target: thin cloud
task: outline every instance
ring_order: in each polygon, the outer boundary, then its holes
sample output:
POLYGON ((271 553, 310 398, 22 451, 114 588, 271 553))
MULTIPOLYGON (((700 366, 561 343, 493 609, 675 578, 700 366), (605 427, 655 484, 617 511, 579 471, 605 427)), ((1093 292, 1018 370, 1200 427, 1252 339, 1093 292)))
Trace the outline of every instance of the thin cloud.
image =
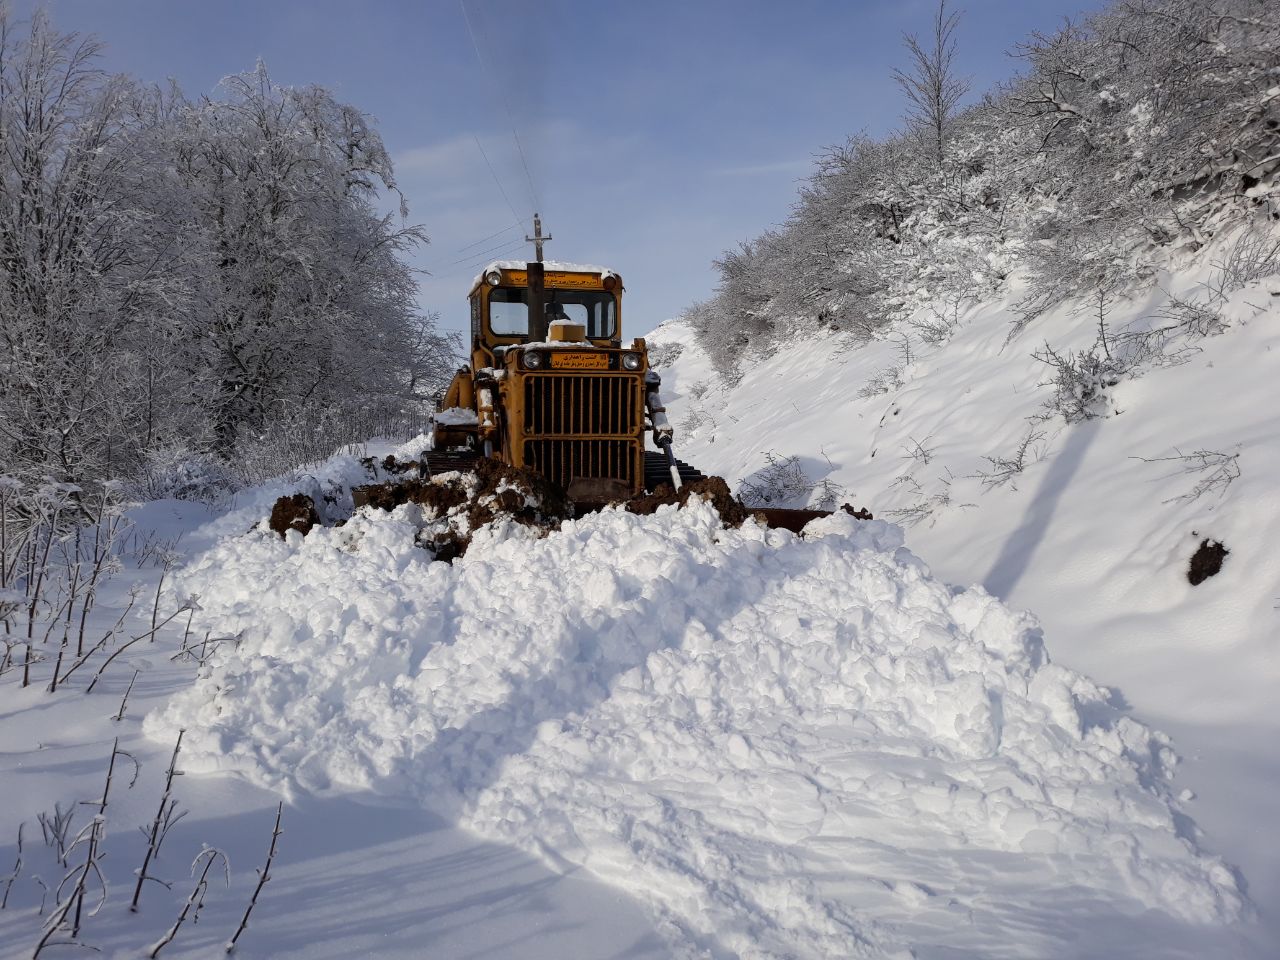
POLYGON ((760 164, 735 166, 716 168, 711 171, 711 176, 738 177, 768 175, 786 173, 798 175, 807 172, 811 166, 812 162, 810 158, 783 160, 760 164))

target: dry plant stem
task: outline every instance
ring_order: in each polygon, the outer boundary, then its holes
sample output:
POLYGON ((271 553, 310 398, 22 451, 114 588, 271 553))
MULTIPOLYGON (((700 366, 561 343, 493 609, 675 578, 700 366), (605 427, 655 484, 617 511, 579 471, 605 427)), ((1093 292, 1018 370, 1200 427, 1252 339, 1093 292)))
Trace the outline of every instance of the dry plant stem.
POLYGON ((128 699, 139 672, 136 668, 123 697, 118 713, 110 718, 117 722, 122 721, 126 711, 128 699))
POLYGON ((47 529, 44 542, 44 547, 38 563, 34 562, 36 553, 39 546, 38 542, 32 543, 31 566, 36 572, 34 585, 29 595, 28 616, 22 687, 27 687, 30 682, 30 669, 32 658, 35 620, 48 567, 48 562, 61 510, 60 502, 54 508, 52 514, 45 522, 47 529))
MULTIPOLYGON (((74 585, 70 592, 50 621, 42 639, 42 645, 47 645, 52 632, 65 612, 69 614, 71 606, 74 601, 74 585)), ((60 644, 52 678, 48 689, 49 693, 56 692, 62 662, 66 653, 68 638, 67 631, 65 630, 60 644)))
POLYGON ((104 816, 107 805, 112 782, 115 764, 117 756, 124 756, 132 762, 134 767, 134 774, 128 786, 129 790, 135 785, 140 771, 140 765, 132 754, 118 748, 118 737, 114 740, 103 792, 100 799, 92 801, 81 801, 86 805, 91 806, 95 804, 99 805, 98 816, 104 816))
POLYGON ((62 891, 68 881, 75 880, 70 894, 51 914, 45 926, 43 936, 37 944, 31 959, 36 960, 44 948, 50 946, 53 936, 70 923, 69 940, 56 942, 82 946, 78 940, 83 914, 83 908, 90 874, 95 876, 102 890, 96 906, 90 911, 90 915, 95 915, 106 901, 106 884, 98 864, 100 857, 98 848, 104 823, 101 817, 95 817, 93 821, 81 831, 72 847, 87 841, 88 847, 84 864, 67 873, 55 892, 55 896, 60 899, 62 891))
POLYGON ((17 853, 15 865, 13 871, 5 880, 4 894, 0 897, 0 909, 7 909, 7 901, 12 886, 19 876, 23 865, 23 830, 26 822, 19 823, 17 838, 17 853))
POLYGON ((153 608, 151 619, 150 642, 154 642, 157 626, 158 611, 163 584, 166 577, 171 568, 171 564, 170 559, 166 558, 157 586, 153 604, 153 608))
POLYGON ((72 673, 86 662, 99 650, 115 637, 132 608, 136 598, 131 595, 130 602, 116 622, 103 636, 99 641, 73 663, 62 676, 61 681, 64 685, 72 673))
POLYGON ((166 776, 165 786, 157 813, 148 836, 148 845, 142 866, 138 873, 138 877, 130 906, 130 912, 137 912, 143 884, 149 879, 169 886, 157 878, 149 876, 148 870, 152 861, 158 852, 159 846, 167 829, 166 822, 166 808, 173 809, 170 805, 170 796, 174 778, 181 774, 176 768, 176 761, 179 753, 184 730, 180 729, 166 776))
POLYGON ((106 669, 114 659, 134 644, 149 637, 154 637, 155 633, 180 614, 186 608, 181 608, 162 621, 151 630, 132 639, 115 650, 103 663, 86 689, 86 693, 91 693, 106 669))
POLYGON ((180 655, 185 656, 189 655, 188 644, 195 611, 194 605, 189 608, 188 621, 184 630, 184 634, 182 639, 180 655))
POLYGON ((226 946, 226 953, 232 953, 240 936, 247 927, 251 912, 255 906, 259 895, 265 883, 271 879, 271 869, 277 848, 277 842, 281 832, 280 827, 283 803, 281 800, 278 805, 267 861, 263 869, 259 871, 259 879, 239 926, 231 939, 226 946))
POLYGON ((199 913, 203 906, 203 898, 208 886, 208 874, 214 862, 220 858, 223 863, 227 883, 229 887, 229 865, 223 852, 207 847, 196 858, 192 865, 192 875, 203 859, 204 865, 197 882, 175 922, 163 936, 149 950, 148 957, 154 960, 163 948, 173 940, 190 913, 193 924, 198 922, 199 913))
MULTIPOLYGON (((93 566, 81 610, 77 642, 77 657, 82 656, 84 639, 88 616, 96 600, 96 590, 106 562, 116 539, 122 519, 118 513, 112 516, 104 533, 101 520, 95 526, 93 566)), ((99 517, 105 515, 108 498, 104 491, 99 517)))
POLYGON ((55 850, 57 860, 63 867, 67 866, 67 856, 68 848, 67 837, 71 823, 74 817, 74 807, 70 807, 64 811, 56 801, 52 818, 43 812, 38 815, 38 821, 41 826, 45 844, 55 850))
MULTIPOLYGON (((0 591, 8 589, 8 567, 9 545, 8 524, 9 506, 13 490, 9 478, 3 476, 0 480, 0 591)), ((5 632, 8 633, 8 624, 5 620, 5 632)))

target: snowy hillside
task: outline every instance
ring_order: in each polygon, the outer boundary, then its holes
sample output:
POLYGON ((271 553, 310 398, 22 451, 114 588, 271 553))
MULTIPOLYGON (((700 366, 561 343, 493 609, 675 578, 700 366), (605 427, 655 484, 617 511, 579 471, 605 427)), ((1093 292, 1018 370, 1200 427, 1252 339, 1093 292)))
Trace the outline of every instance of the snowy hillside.
POLYGON ((1014 607, 1035 611, 1056 660, 1105 683, 1135 716, 1173 735, 1188 814, 1206 831, 1201 843, 1239 867, 1262 920, 1252 931, 1267 956, 1280 947, 1280 847, 1272 823, 1280 776, 1280 725, 1273 709, 1280 668, 1275 649, 1280 605, 1280 426, 1274 416, 1280 402, 1280 267, 1275 236, 1236 230, 1199 252, 1168 259, 1152 285, 1103 303, 1101 318, 1115 355, 1168 335, 1157 350, 1096 381, 1097 392, 1057 393, 1056 368, 1035 358, 1099 349, 1099 302, 1066 300, 1018 331, 1018 276, 1003 297, 949 311, 933 303, 865 347, 826 336, 794 342, 757 363, 745 363, 738 383, 720 380, 686 324, 669 321, 650 337, 668 364, 661 372, 679 455, 759 500, 788 505, 846 500, 907 526, 907 543, 948 584, 979 584, 1014 607), (1193 587, 1186 577, 1192 557, 1204 540, 1221 542, 1229 552, 1219 574, 1193 587), (1201 336, 1176 329, 1192 315, 1207 323, 1201 336), (1062 410, 1081 400, 1089 409, 1069 424, 1062 410))

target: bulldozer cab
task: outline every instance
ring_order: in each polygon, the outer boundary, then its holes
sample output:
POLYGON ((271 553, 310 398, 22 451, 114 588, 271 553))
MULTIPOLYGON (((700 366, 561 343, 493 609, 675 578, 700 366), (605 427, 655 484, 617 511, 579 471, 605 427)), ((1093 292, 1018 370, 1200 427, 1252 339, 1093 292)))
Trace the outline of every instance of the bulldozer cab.
MULTIPOLYGON (((583 326, 588 339, 606 341, 617 338, 617 304, 615 296, 604 291, 568 291, 551 289, 547 291, 543 311, 546 325, 559 319, 583 326)), ((472 333, 487 342, 515 337, 526 343, 535 331, 530 330, 530 290, 526 287, 500 287, 488 290, 487 304, 482 302, 480 312, 483 317, 487 311, 488 327, 472 333)))
POLYGON ((541 264, 491 266, 474 286, 471 295, 471 335, 473 351, 479 351, 491 359, 498 348, 546 341, 551 324, 557 320, 581 327, 586 340, 599 347, 618 346, 620 339, 620 279, 606 269, 561 270, 548 263, 543 271, 541 289, 531 276, 541 264))

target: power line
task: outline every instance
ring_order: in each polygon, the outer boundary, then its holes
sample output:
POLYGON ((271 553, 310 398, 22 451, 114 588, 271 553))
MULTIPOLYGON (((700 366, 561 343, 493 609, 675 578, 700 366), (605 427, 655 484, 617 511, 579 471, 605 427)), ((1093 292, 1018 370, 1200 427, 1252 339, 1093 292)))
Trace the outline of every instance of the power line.
POLYGON ((533 180, 525 152, 515 124, 514 117, 501 86, 489 68, 481 51, 470 15, 467 10, 466 0, 460 0, 460 4, 471 41, 480 65, 496 92, 506 114, 516 147, 518 156, 525 174, 530 193, 533 210, 541 209, 537 190, 533 180))
POLYGON ((516 241, 509 245, 496 250, 456 267, 448 268, 443 272, 438 274, 428 273, 435 281, 445 280, 455 277, 474 274, 477 269, 492 261, 505 259, 506 255, 514 253, 523 245, 523 241, 516 241))
POLYGON ((493 239, 511 230, 522 226, 521 222, 517 221, 516 222, 501 229, 485 237, 457 249, 454 253, 462 253, 471 248, 493 239))
POLYGON ((522 222, 520 217, 510 200, 488 157, 478 136, 473 133, 473 138, 502 196, 512 214, 517 224, 522 222))
POLYGON ((525 242, 522 238, 514 241, 505 241, 492 247, 471 254, 450 262, 449 266, 470 262, 478 258, 483 258, 487 255, 496 251, 505 250, 509 248, 523 246, 525 242))

